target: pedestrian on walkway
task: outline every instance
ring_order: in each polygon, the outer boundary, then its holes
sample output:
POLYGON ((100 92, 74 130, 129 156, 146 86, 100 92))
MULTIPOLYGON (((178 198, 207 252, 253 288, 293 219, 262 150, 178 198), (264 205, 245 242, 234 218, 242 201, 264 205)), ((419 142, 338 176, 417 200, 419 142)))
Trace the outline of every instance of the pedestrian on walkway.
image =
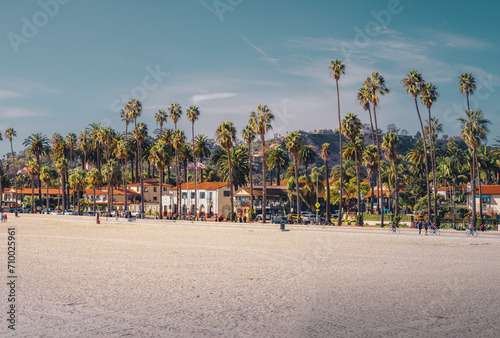
POLYGON ((422 221, 421 219, 418 223, 419 235, 421 234, 422 226, 422 221))

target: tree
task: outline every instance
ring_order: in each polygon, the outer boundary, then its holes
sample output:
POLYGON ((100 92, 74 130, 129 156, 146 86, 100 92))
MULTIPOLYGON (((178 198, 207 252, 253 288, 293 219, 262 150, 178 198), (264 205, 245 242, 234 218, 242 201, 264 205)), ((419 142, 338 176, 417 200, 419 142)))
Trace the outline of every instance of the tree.
POLYGON ((424 151, 426 173, 427 193, 427 197, 429 214, 429 221, 431 214, 431 204, 429 184, 428 155, 425 137, 425 133, 418 105, 417 98, 422 92, 422 88, 424 81, 421 74, 415 70, 411 70, 407 76, 407 77, 402 80, 403 85, 406 89, 407 94, 411 94, 413 96, 417 113, 421 128, 424 151))
POLYGON ((361 122, 357 116, 352 113, 348 113, 342 121, 342 129, 345 136, 350 140, 354 150, 356 166, 357 193, 357 212, 359 212, 359 208, 361 200, 361 196, 360 185, 361 181, 360 176, 360 161, 362 154, 363 141, 361 134, 361 122))
POLYGON ((167 119, 167 113, 163 110, 158 110, 158 111, 155 115, 155 121, 157 122, 155 123, 160 125, 160 130, 159 134, 161 137, 163 130, 162 128, 164 123, 166 123, 167 119))
POLYGON ((68 134, 66 138, 66 143, 69 149, 69 152, 70 168, 73 168, 73 152, 75 149, 78 139, 76 135, 76 134, 71 132, 71 133, 68 134))
POLYGON ((199 118, 200 112, 198 107, 194 105, 190 106, 186 113, 187 115, 188 120, 191 122, 192 126, 192 152, 195 166, 195 192, 194 209, 194 213, 198 218, 198 214, 197 209, 198 208, 197 199, 198 194, 197 191, 197 166, 194 154, 195 152, 195 143, 194 124, 199 118))
POLYGON ((148 133, 147 125, 142 122, 139 122, 134 129, 134 138, 136 142, 138 149, 137 153, 138 155, 138 160, 140 164, 139 168, 139 172, 141 189, 141 218, 144 217, 144 177, 143 173, 142 152, 142 145, 147 138, 148 133))
POLYGON ((363 86, 358 90, 357 99, 364 110, 369 112, 371 131, 372 140, 372 144, 375 144, 375 139, 374 130, 371 111, 370 106, 371 100, 370 102, 371 92, 366 88, 368 87, 363 86))
MULTIPOLYGON (((229 175, 228 184, 230 188, 230 220, 234 222, 234 211, 233 188, 232 176, 231 155, 231 149, 236 141, 236 129, 232 121, 225 121, 220 124, 216 131, 216 140, 223 149, 225 149, 228 155, 228 161, 229 175)), ((265 210, 263 204, 263 212, 265 210)))
POLYGON ((46 187, 46 205, 47 215, 49 212, 49 184, 51 180, 55 178, 55 171, 52 167, 45 166, 41 169, 40 174, 40 179, 45 183, 46 187))
POLYGON ((476 194, 475 173, 475 169, 474 160, 477 156, 477 150, 480 146, 482 141, 486 141, 489 130, 488 126, 491 122, 483 117, 481 110, 466 110, 467 119, 463 118, 459 118, 458 120, 461 124, 461 136, 464 141, 471 149, 473 154, 471 166, 472 168, 471 182, 472 190, 471 189, 473 203, 472 204, 472 220, 474 227, 476 224, 476 202, 475 198, 476 194))
MULTIPOLYGON (((205 135, 198 135, 195 137, 194 144, 194 153, 193 155, 196 163, 197 158, 202 164, 204 158, 210 157, 210 150, 209 146, 208 139, 205 135)), ((201 175, 201 179, 203 182, 203 175, 201 175)), ((195 166, 198 166, 197 162, 195 166)))
POLYGON ((91 135, 88 129, 84 129, 80 134, 78 142, 78 145, 80 149, 83 153, 84 154, 84 158, 82 162, 82 170, 86 171, 87 155, 91 147, 91 135))
MULTIPOLYGON (((277 186, 281 185, 280 184, 280 173, 282 168, 286 168, 289 162, 289 158, 288 154, 280 145, 276 145, 276 146, 269 150, 266 157, 266 163, 270 170, 276 169, 276 176, 277 186)), ((271 184, 272 186, 272 179, 271 184)))
POLYGON ((16 206, 15 204, 16 212, 17 213, 18 208, 17 197, 18 199, 17 192, 18 185, 17 182, 17 175, 16 162, 15 153, 14 155, 12 140, 13 142, 13 137, 17 137, 16 131, 11 127, 10 127, 6 129, 5 133, 5 137, 9 140, 11 148, 11 152, 13 160, 14 174, 15 189, 16 191, 15 196, 16 206))
POLYGON ((168 148, 168 144, 160 138, 153 146, 150 150, 151 158, 152 156, 153 163, 157 168, 159 172, 160 178, 160 198, 159 205, 160 213, 159 218, 162 219, 163 217, 162 197, 163 193, 164 169, 170 163, 171 159, 171 154, 168 148))
MULTIPOLYGON (((125 111, 126 111, 129 117, 129 118, 134 120, 134 130, 137 129, 137 118, 141 116, 142 114, 142 103, 138 100, 134 98, 130 101, 129 101, 125 107, 125 111)), ((136 168, 135 172, 136 172, 134 181, 137 181, 137 176, 139 173, 139 165, 140 157, 139 150, 139 146, 136 142, 135 160, 136 162, 135 164, 136 168)), ((137 143, 137 139, 135 139, 136 141, 137 143)))
POLYGON ((248 167, 249 165, 250 181, 251 206, 252 213, 254 214, 254 198, 253 189, 252 158, 251 145, 254 140, 255 140, 256 136, 256 134, 251 125, 247 124, 244 128, 242 132, 242 137, 246 144, 248 148, 249 162, 248 167))
POLYGON ((95 193, 96 187, 98 187, 102 182, 104 178, 102 174, 97 170, 94 167, 93 169, 89 171, 86 175, 86 183, 92 186, 93 192, 93 212, 95 215, 96 209, 96 204, 95 193))
POLYGON ((113 151, 112 147, 113 147, 114 142, 116 134, 114 130, 110 127, 103 127, 101 133, 102 134, 101 138, 104 149, 106 159, 106 163, 108 167, 107 173, 108 199, 108 214, 111 210, 111 192, 112 190, 110 180, 111 182, 111 172, 109 169, 110 158, 113 151))
POLYGON ((171 119, 174 123, 174 129, 177 130, 177 123, 182 115, 182 108, 178 103, 174 103, 170 105, 172 106, 168 108, 170 117, 171 119))
POLYGON ((397 216, 399 213, 399 193, 398 174, 396 162, 397 159, 396 146, 400 141, 398 136, 392 132, 388 132, 390 133, 385 134, 383 138, 383 142, 380 147, 385 150, 385 156, 388 161, 392 164, 392 169, 394 178, 395 204, 396 202, 395 209, 395 215, 397 216))
MULTIPOLYGON (((339 88, 338 83, 341 75, 345 74, 345 66, 342 61, 337 59, 337 60, 331 62, 330 70, 332 71, 332 75, 336 82, 336 86, 338 109, 339 136, 339 146, 340 168, 340 181, 342 182, 343 178, 342 161, 343 161, 342 156, 342 131, 341 120, 340 105, 339 88)), ((342 196, 343 192, 341 188, 340 192, 339 211, 338 226, 342 225, 341 224, 342 214, 342 196)))
POLYGON ((272 122, 275 118, 273 114, 266 105, 260 105, 260 103, 257 107, 257 112, 250 112, 250 118, 248 122, 258 137, 259 135, 260 137, 262 153, 262 166, 263 188, 262 211, 262 223, 266 223, 265 210, 267 193, 266 188, 266 163, 265 140, 265 135, 268 131, 272 130, 272 122))
POLYGON ((378 189, 379 200, 378 207, 381 213, 381 226, 384 227, 384 213, 383 206, 382 183, 380 159, 380 151, 379 132, 377 120, 376 109, 378 105, 379 99, 376 94, 378 94, 382 96, 390 92, 386 86, 384 77, 377 72, 372 72, 371 77, 369 77, 365 80, 364 85, 371 94, 370 98, 372 105, 375 124, 375 134, 376 140, 377 158, 378 176, 379 180, 378 189))
MULTIPOLYGON (((78 214, 81 214, 80 195, 80 193, 84 190, 86 182, 86 174, 81 168, 78 168, 74 169, 69 177, 69 182, 76 194, 78 202, 78 214)), ((95 193, 94 195, 94 202, 95 200, 95 193)), ((101 175, 100 172, 99 175, 101 175)))
POLYGON ((34 184, 35 180, 39 174, 40 172, 40 167, 38 163, 35 159, 31 159, 27 164, 29 168, 28 173, 30 175, 31 179, 31 185, 32 189, 31 196, 31 213, 34 213, 35 209, 34 196, 34 184))
POLYGON ((320 151, 320 155, 323 160, 325 164, 325 168, 326 188, 326 198, 325 202, 326 206, 326 221, 328 225, 330 222, 330 188, 329 175, 328 162, 331 156, 330 145, 329 143, 323 143, 320 151))
POLYGON ((185 136, 184 131, 176 129, 173 133, 171 139, 171 143, 174 148, 175 152, 176 168, 177 175, 176 176, 177 201, 177 212, 180 216, 181 210, 181 195, 180 170, 179 155, 179 151, 183 146, 185 142, 185 136))
MULTIPOLYGON (((231 166, 232 184, 235 190, 237 190, 241 187, 246 185, 249 174, 248 157, 248 153, 246 148, 242 145, 238 145, 231 148, 231 166)), ((227 183, 229 182, 228 152, 220 147, 221 151, 222 149, 221 155, 218 159, 216 165, 217 165, 218 173, 220 178, 227 183)))
MULTIPOLYGON (((378 163, 377 150, 376 146, 370 145, 366 147, 366 148, 362 155, 363 159, 364 166, 366 167, 371 187, 371 212, 373 215, 373 199, 375 194, 374 191, 374 186, 376 185, 378 173, 378 163)), ((380 194, 380 190, 378 193, 380 194)))
POLYGON ((116 146, 115 151, 114 149, 116 159, 120 160, 122 162, 123 178, 124 201, 124 210, 127 211, 128 209, 128 193, 127 188, 126 165, 126 161, 128 157, 129 150, 129 146, 127 141, 123 139, 121 139, 117 142, 116 146))
POLYGON ((298 154, 298 161, 305 164, 305 174, 307 177, 308 173, 308 164, 312 164, 315 163, 318 156, 316 152, 314 150, 313 146, 309 145, 304 145, 300 150, 298 154))
MULTIPOLYGON (((437 202, 437 186, 436 175, 435 152, 434 146, 435 142, 435 133, 436 129, 433 124, 434 121, 431 115, 431 108, 434 102, 438 99, 439 95, 437 91, 437 87, 430 83, 426 83, 422 86, 421 93, 421 102, 425 105, 428 110, 429 119, 428 122, 428 131, 427 133, 429 137, 431 156, 431 169, 433 178, 433 182, 434 190, 433 188, 434 198, 434 214, 437 218, 438 215, 437 202)), ((424 130, 425 133, 425 127, 424 130)))
MULTIPOLYGON (((40 156, 49 154, 49 142, 48 138, 44 135, 40 133, 34 133, 26 138, 23 143, 24 146, 28 148, 26 150, 29 155, 35 156, 36 161, 38 165, 38 168, 40 168, 40 156)), ((40 204, 42 202, 41 197, 41 182, 38 177, 38 185, 39 189, 38 190, 40 204)), ((33 203, 33 197, 32 200, 33 203)))
POLYGON ((66 183, 65 178, 66 180, 66 175, 68 172, 68 161, 63 157, 57 160, 56 164, 57 172, 59 173, 60 177, 60 190, 62 187, 62 201, 63 199, 62 208, 63 212, 65 211, 66 207, 66 188, 65 190, 66 183))
POLYGON ((467 111, 471 110, 470 109, 469 99, 469 95, 473 94, 476 88, 476 80, 472 73, 463 73, 459 78, 459 84, 460 84, 459 88, 461 92, 462 93, 466 95, 467 103, 467 111))
POLYGON ((301 212, 300 203, 299 187, 298 164, 298 154, 302 146, 301 138, 299 133, 295 132, 291 132, 285 139, 285 145, 292 155, 294 160, 294 167, 296 187, 296 192, 297 214, 297 219, 300 220, 300 210, 301 212))

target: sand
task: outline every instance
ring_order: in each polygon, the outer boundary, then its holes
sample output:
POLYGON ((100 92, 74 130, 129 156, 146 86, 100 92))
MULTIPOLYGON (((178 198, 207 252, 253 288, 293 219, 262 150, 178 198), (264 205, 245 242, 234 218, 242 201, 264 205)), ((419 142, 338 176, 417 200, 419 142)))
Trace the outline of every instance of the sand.
POLYGON ((481 235, 477 238, 466 238, 464 233, 446 232, 439 237, 419 236, 414 230, 391 235, 386 229, 378 231, 311 227, 297 227, 283 233, 274 225, 260 226, 233 224, 186 224, 164 221, 106 222, 96 225, 94 219, 86 217, 22 215, 17 219, 10 213, 8 223, 1 223, 0 251, 3 280, 7 281, 7 227, 16 227, 16 275, 16 331, 7 329, 7 284, 2 282, 2 302, 0 335, 27 337, 93 337, 97 336, 178 337, 220 336, 225 337, 472 337, 497 337, 500 324, 500 236, 481 235))

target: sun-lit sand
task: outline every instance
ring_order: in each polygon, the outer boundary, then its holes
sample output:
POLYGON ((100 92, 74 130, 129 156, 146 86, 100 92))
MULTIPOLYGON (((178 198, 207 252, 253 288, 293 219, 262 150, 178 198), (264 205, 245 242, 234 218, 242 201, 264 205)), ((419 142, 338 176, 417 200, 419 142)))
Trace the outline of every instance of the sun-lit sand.
POLYGON ((7 328, 7 284, 2 282, 3 303, 0 334, 27 337, 107 336, 170 337, 182 336, 315 337, 349 336, 366 337, 402 336, 409 337, 497 337, 500 326, 500 236, 483 236, 467 239, 463 233, 446 233, 438 237, 418 236, 415 231, 392 234, 385 230, 376 231, 305 227, 281 233, 276 226, 181 224, 166 221, 106 222, 96 225, 93 218, 78 217, 22 215, 17 219, 9 214, 8 223, 2 225, 0 248, 3 280, 7 279, 7 227, 16 227, 17 254, 16 271, 18 277, 16 295, 17 322, 15 333, 7 328))

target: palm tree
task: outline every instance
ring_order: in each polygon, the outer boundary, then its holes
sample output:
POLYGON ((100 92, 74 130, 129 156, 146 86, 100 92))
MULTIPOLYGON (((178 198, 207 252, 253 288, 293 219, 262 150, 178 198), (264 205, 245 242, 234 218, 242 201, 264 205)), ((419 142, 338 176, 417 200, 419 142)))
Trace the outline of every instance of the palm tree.
POLYGON ((107 172, 108 200, 108 214, 111 210, 111 192, 112 190, 110 182, 111 180, 111 173, 109 164, 111 155, 113 151, 112 147, 114 143, 116 134, 112 128, 108 126, 109 127, 103 127, 101 132, 102 134, 101 138, 104 149, 106 159, 106 163, 108 168, 107 172))
MULTIPOLYGON (((142 104, 139 100, 133 99, 125 106, 125 111, 127 112, 129 117, 134 120, 134 129, 138 128, 137 127, 137 118, 141 116, 142 114, 142 104)), ((139 147, 137 143, 136 144, 135 161, 136 171, 135 180, 133 181, 137 181, 137 176, 139 173, 139 167, 138 169, 140 159, 139 154, 139 147)))
POLYGON ((285 145, 292 155, 294 160, 294 166, 296 190, 297 215, 297 218, 300 222, 300 203, 299 186, 298 163, 298 154, 302 146, 301 138, 299 133, 295 132, 291 132, 285 139, 285 145))
MULTIPOLYGON (((194 145, 195 143, 194 149, 194 153, 193 155, 196 163, 197 159, 202 163, 203 158, 210 157, 210 150, 208 142, 208 138, 204 135, 199 135, 195 136, 194 145)), ((201 176, 201 181, 203 181, 203 173, 201 176)))
MULTIPOLYGON (((340 107, 339 88, 338 83, 341 75, 345 74, 345 66, 342 61, 337 59, 337 60, 331 62, 330 70, 332 71, 332 75, 336 82, 337 99, 338 107, 338 112, 339 134, 339 147, 340 169, 340 182, 342 183, 343 179, 342 160, 343 162, 342 155, 342 133, 341 118, 340 107)), ((343 189, 340 189, 339 211, 338 226, 342 225, 341 224, 342 214, 342 209, 343 189)))
MULTIPOLYGON (((40 156, 49 154, 49 141, 47 137, 41 133, 34 133, 25 139, 23 144, 26 148, 28 155, 32 155, 35 156, 38 166, 40 166, 40 156)), ((38 191, 40 203, 41 203, 41 182, 39 177, 38 179, 38 186, 39 190, 38 191)), ((42 207, 42 205, 39 206, 42 207)))
POLYGON ((86 180, 87 184, 91 185, 93 190, 93 212, 95 215, 96 209, 96 204, 95 193, 96 187, 103 183, 102 182, 104 178, 102 174, 97 170, 94 167, 93 169, 89 171, 86 175, 86 180))
POLYGON ((84 129, 80 134, 79 138, 78 145, 80 149, 83 153, 84 155, 84 159, 82 163, 82 169, 86 172, 87 155, 91 147, 92 140, 91 139, 91 135, 88 129, 84 129))
POLYGON ((330 145, 329 143, 323 143, 320 152, 320 156, 323 160, 325 164, 325 168, 326 188, 326 220, 327 224, 330 224, 330 190, 329 175, 328 162, 331 156, 330 145))
MULTIPOLYGON (((276 146, 269 150, 266 157, 266 163, 270 170, 276 169, 276 185, 279 186, 280 184, 280 173, 282 168, 286 168, 289 163, 289 158, 288 154, 280 145, 276 145, 276 146)), ((271 184, 272 186, 272 179, 271 184)))
POLYGON ((46 166, 45 166, 41 169, 40 174, 40 179, 45 183, 46 187, 46 205, 47 215, 49 212, 49 184, 51 180, 55 178, 54 169, 50 167, 46 166))
POLYGON ((172 135, 171 139, 171 143, 175 150, 176 170, 177 174, 176 175, 177 200, 177 212, 179 216, 181 213, 181 195, 180 170, 179 155, 179 151, 183 146, 185 142, 185 133, 181 130, 175 130, 172 135))
POLYGON ((70 132, 66 138, 66 143, 69 149, 70 155, 69 153, 70 164, 70 168, 73 168, 73 152, 76 146, 78 139, 76 135, 77 134, 70 132))
POLYGON ((476 197, 475 172, 476 166, 473 160, 477 158, 477 150, 480 146, 482 141, 486 141, 489 130, 488 126, 491 122, 483 117, 481 110, 466 110, 467 119, 459 118, 462 128, 461 132, 461 136, 465 143, 471 148, 473 153, 471 166, 472 168, 471 182, 472 188, 471 192, 472 194, 472 218, 473 226, 476 226, 476 197))
POLYGON ((195 145, 194 136, 195 138, 194 129, 194 123, 198 120, 200 113, 199 108, 193 105, 191 106, 190 106, 186 113, 187 115, 188 120, 192 123, 192 149, 193 157, 195 164, 195 190, 194 209, 194 213, 198 218, 197 205, 197 195, 198 197, 197 188, 197 167, 196 160, 194 155, 195 151, 195 145))
MULTIPOLYGON (((76 194, 78 202, 78 214, 82 213, 81 212, 80 201, 80 192, 82 192, 85 187, 86 181, 86 174, 81 168, 78 168, 74 169, 69 177, 69 182, 76 194)), ((94 202, 95 200, 95 194, 94 196, 94 202)), ((100 172, 99 175, 101 175, 100 172)))
POLYGON ((369 112, 370 122, 371 128, 372 144, 375 144, 375 139, 374 130, 371 111, 370 106, 371 101, 370 100, 371 96, 371 92, 364 86, 358 90, 357 97, 357 99, 364 110, 369 112))
POLYGON ((256 134, 251 125, 247 124, 244 128, 242 132, 242 137, 246 144, 247 144, 249 157, 249 163, 250 183, 251 205, 250 211, 251 209, 252 213, 253 215, 254 213, 254 204, 253 183, 253 179, 252 160, 251 145, 254 140, 255 140, 256 136, 256 134))
POLYGON ((36 160, 32 158, 27 164, 29 168, 28 173, 30 175, 31 179, 31 185, 32 189, 31 196, 31 213, 34 213, 35 208, 34 210, 35 205, 34 200, 34 183, 37 176, 39 175, 40 171, 40 166, 36 160))
POLYGON ((182 115, 182 108, 178 103, 174 103, 167 109, 169 110, 169 114, 171 119, 174 123, 174 129, 177 130, 177 123, 182 115))
MULTIPOLYGON (((134 128, 134 138, 136 142, 138 149, 137 153, 138 155, 139 168, 139 172, 141 191, 141 219, 144 214, 144 181, 142 157, 142 151, 141 147, 147 138, 147 131, 148 133, 147 125, 140 121, 134 128)), ((137 171, 136 174, 137 176, 137 171)))
POLYGON ((462 93, 466 95, 467 103, 467 111, 471 110, 470 109, 469 99, 469 95, 473 94, 476 88, 476 80, 472 73, 464 73, 459 77, 459 81, 460 85, 459 88, 462 93))
POLYGON ((361 132, 362 127, 361 122, 357 116, 352 113, 348 113, 342 121, 342 128, 344 135, 351 141, 353 148, 355 157, 356 167, 357 193, 357 211, 359 212, 361 199, 360 182, 361 184, 360 173, 360 161, 362 154, 360 150, 363 142, 361 132))
POLYGON ((428 119, 429 138, 431 154, 431 169, 433 178, 433 182, 434 190, 433 188, 434 198, 434 214, 437 218, 438 215, 437 202, 437 192, 436 169, 435 158, 434 139, 434 128, 432 122, 434 121, 431 115, 431 108, 434 102, 438 99, 439 95, 437 91, 437 87, 432 84, 428 82, 423 85, 421 91, 421 102, 425 105, 428 110, 429 120, 428 119))
POLYGON ((275 118, 273 114, 266 105, 260 105, 260 103, 257 107, 257 112, 250 112, 250 118, 248 123, 252 128, 255 131, 256 135, 260 136, 262 153, 262 164, 263 186, 262 213, 262 222, 266 223, 265 211, 267 194, 266 187, 266 164, 265 141, 265 135, 268 131, 272 130, 272 122, 275 118))
POLYGON ((162 128, 164 123, 166 123, 167 119, 167 113, 163 110, 158 110, 158 111, 155 115, 155 119, 156 123, 160 125, 160 131, 159 135, 161 136, 163 131, 162 128))
POLYGON ((16 191, 15 196, 16 206, 15 204, 16 211, 16 215, 17 213, 18 208, 17 197, 17 187, 18 189, 17 180, 17 175, 16 162, 15 155, 13 149, 13 145, 12 143, 13 137, 17 137, 16 131, 11 127, 10 127, 6 129, 5 133, 5 137, 9 140, 11 147, 11 152, 13 160, 14 173, 15 191, 16 191))
POLYGON ((160 178, 160 196, 159 207, 160 211, 159 218, 162 219, 163 217, 162 196, 163 192, 164 170, 166 166, 170 163, 171 159, 171 154, 168 148, 168 144, 160 138, 153 146, 150 150, 151 158, 152 156, 153 163, 157 168, 159 172, 160 178))
MULTIPOLYGON (((241 187, 247 185, 247 179, 249 175, 248 158, 248 151, 243 145, 239 145, 231 148, 231 175, 232 183, 234 190, 238 190, 241 187)), ((222 150, 220 155, 217 159, 216 164, 218 173, 220 178, 227 183, 229 182, 229 177, 228 154, 226 150, 218 148, 222 150)))
MULTIPOLYGON (((223 121, 219 126, 216 131, 216 140, 222 148, 226 150, 228 156, 228 160, 229 176, 228 183, 230 190, 230 220, 234 222, 234 210, 233 187, 232 177, 231 156, 231 149, 236 142, 236 129, 232 121, 223 121)), ((266 207, 263 204, 263 214, 266 207)))
POLYGON ((305 175, 308 176, 308 164, 312 164, 315 163, 318 156, 316 152, 314 150, 313 146, 309 145, 304 145, 300 150, 298 154, 298 158, 299 162, 304 163, 305 169, 305 175))
POLYGON ((395 201, 395 215, 397 216, 399 212, 399 194, 398 173, 396 163, 397 158, 396 147, 400 140, 398 136, 392 132, 388 132, 390 133, 385 134, 383 138, 383 142, 380 147, 385 150, 385 156, 388 161, 392 164, 393 168, 392 167, 394 179, 395 201))
POLYGON ((122 168, 123 172, 122 176, 123 180, 124 198, 124 211, 128 211, 128 202, 126 169, 126 161, 128 157, 129 149, 128 143, 125 139, 120 139, 117 143, 116 145, 114 157, 122 162, 122 168))
POLYGON ((116 159, 112 158, 107 162, 105 169, 105 175, 109 177, 108 190, 108 213, 114 210, 113 200, 114 198, 114 187, 119 184, 120 180, 122 179, 121 168, 116 159))
POLYGON ((431 220, 431 204, 429 184, 428 155, 425 136, 425 133, 421 117, 419 110, 417 99, 418 95, 421 95, 424 82, 422 75, 415 70, 411 70, 407 76, 407 78, 402 79, 403 85, 406 89, 407 94, 411 94, 413 96, 421 128, 424 150, 426 174, 427 192, 427 199, 429 220, 431 220))
POLYGON ((389 89, 386 87, 385 80, 382 75, 377 72, 372 72, 371 77, 369 77, 365 80, 364 85, 371 94, 370 98, 372 105, 375 124, 375 133, 377 153, 377 162, 379 183, 378 188, 378 193, 379 199, 378 208, 381 213, 381 226, 384 227, 384 218, 382 186, 382 181, 380 159, 380 145, 378 131, 377 117, 376 112, 376 108, 378 105, 379 99, 376 94, 378 94, 382 96, 389 93, 389 89))
POLYGON ((61 178, 59 187, 62 188, 62 201, 63 199, 62 208, 63 212, 65 211, 66 207, 66 191, 65 187, 66 185, 65 178, 66 180, 66 175, 68 172, 68 161, 63 157, 62 157, 57 160, 56 164, 57 172, 59 173, 60 177, 61 178))
MULTIPOLYGON (((370 179, 371 190, 371 212, 373 215, 373 206, 374 190, 374 186, 376 185, 378 173, 378 164, 377 147, 373 145, 368 145, 363 153, 364 166, 366 167, 369 179, 370 179)), ((380 195, 380 190, 379 193, 380 195)))

